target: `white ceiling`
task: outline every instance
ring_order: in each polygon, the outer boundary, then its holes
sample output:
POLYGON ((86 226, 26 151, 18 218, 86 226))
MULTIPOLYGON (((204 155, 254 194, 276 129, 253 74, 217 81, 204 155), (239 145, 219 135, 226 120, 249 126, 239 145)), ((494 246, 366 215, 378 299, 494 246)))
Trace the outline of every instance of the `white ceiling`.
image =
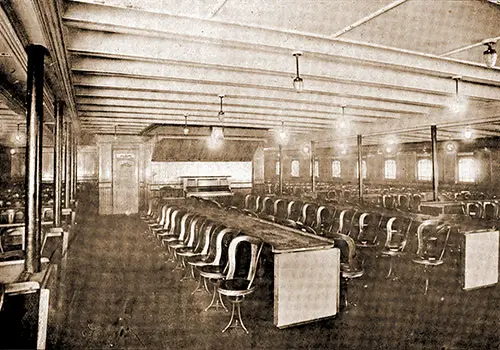
MULTIPOLYGON (((430 134, 427 127, 437 123, 440 137, 455 138, 463 125, 470 125, 478 136, 499 136, 500 128, 493 123, 500 120, 500 68, 487 69, 482 60, 483 40, 500 37, 500 6, 484 0, 385 0, 335 0, 284 0, 280 1, 204 0, 171 1, 159 0, 83 0, 66 2, 52 10, 61 22, 64 36, 60 39, 67 54, 72 93, 76 108, 82 132, 112 133, 137 134, 153 123, 183 125, 187 114, 189 123, 206 126, 218 126, 219 94, 224 94, 225 126, 268 128, 271 144, 274 133, 283 123, 297 141, 312 140, 329 142, 333 139, 359 134, 370 135, 398 132, 400 141, 429 140, 430 134), (458 90, 467 100, 467 108, 457 115, 448 108, 454 99, 456 74, 462 76, 458 90), (301 49, 300 68, 305 90, 300 93, 294 92, 292 82, 295 72, 295 61, 291 52, 301 49), (349 128, 338 128, 343 104, 349 128)), ((45 25, 55 38, 61 37, 56 25, 45 25)), ((42 0, 23 0, 34 3, 33 8, 42 8, 42 0)), ((25 29, 31 39, 30 27, 25 19, 25 29)), ((25 13, 19 13, 19 19, 30 17, 25 13)))

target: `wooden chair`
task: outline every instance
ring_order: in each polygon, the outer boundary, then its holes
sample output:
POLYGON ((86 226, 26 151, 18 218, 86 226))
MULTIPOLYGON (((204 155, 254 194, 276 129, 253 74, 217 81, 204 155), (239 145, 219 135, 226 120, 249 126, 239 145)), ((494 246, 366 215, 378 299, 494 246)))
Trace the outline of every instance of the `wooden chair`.
POLYGON ((241 304, 246 296, 252 293, 256 287, 253 284, 261 251, 262 251, 263 243, 259 238, 242 235, 233 239, 230 244, 228 252, 229 261, 227 274, 224 279, 220 283, 217 289, 220 294, 227 296, 232 305, 232 311, 230 321, 222 331, 225 332, 228 328, 233 327, 241 326, 247 334, 249 333, 242 320, 241 313, 241 304), (243 256, 241 246, 248 245, 248 256, 243 256), (235 320, 235 310, 239 318, 235 320))

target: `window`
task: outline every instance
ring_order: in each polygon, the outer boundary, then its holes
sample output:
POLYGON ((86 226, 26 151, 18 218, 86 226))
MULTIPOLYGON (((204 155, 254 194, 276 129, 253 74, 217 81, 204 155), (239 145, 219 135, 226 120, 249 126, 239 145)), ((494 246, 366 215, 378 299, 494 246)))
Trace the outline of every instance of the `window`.
POLYGON ((476 169, 477 165, 474 158, 470 157, 463 157, 458 159, 458 181, 461 182, 475 182, 476 178, 476 169))
POLYGON ((431 159, 419 159, 417 163, 417 179, 423 181, 428 181, 432 180, 432 163, 431 159))
POLYGON ((276 175, 279 175, 280 173, 280 162, 281 161, 277 160, 275 166, 275 171, 276 175))
POLYGON ((333 160, 332 163, 332 177, 339 178, 341 177, 341 162, 338 160, 333 160))
POLYGON ((320 161, 316 160, 314 162, 314 175, 315 177, 319 177, 319 162, 320 161))
POLYGON ((385 160, 384 175, 385 179, 396 179, 396 160, 392 159, 387 159, 385 160))
POLYGON ((300 164, 299 160, 292 160, 291 163, 291 176, 294 177, 299 177, 300 175, 300 164))
MULTIPOLYGON (((367 171, 366 160, 362 160, 362 175, 363 179, 366 179, 367 177, 367 171)), ((359 166, 357 160, 356 163, 356 178, 359 178, 359 166)))

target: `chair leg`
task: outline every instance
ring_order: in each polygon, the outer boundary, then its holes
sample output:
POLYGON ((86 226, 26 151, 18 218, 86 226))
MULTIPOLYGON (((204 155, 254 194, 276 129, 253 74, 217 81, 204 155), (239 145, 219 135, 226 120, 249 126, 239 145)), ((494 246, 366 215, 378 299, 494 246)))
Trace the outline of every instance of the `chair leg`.
POLYGON ((390 262, 388 263, 390 264, 389 266, 389 270, 386 276, 384 277, 387 279, 388 279, 392 276, 391 275, 393 268, 393 258, 391 255, 389 258, 390 262))
POLYGON ((244 297, 238 297, 235 301, 231 301, 232 305, 232 310, 231 317, 228 323, 224 329, 222 330, 223 334, 227 329, 232 328, 236 328, 239 326, 247 333, 245 334, 249 334, 249 332, 245 325, 244 325, 241 314, 241 301, 242 303, 244 297), (238 315, 238 319, 235 319, 235 308, 236 310, 238 315))
POLYGON ((211 308, 215 308, 217 311, 219 307, 221 307, 227 312, 229 311, 228 310, 223 302, 221 294, 219 293, 217 289, 218 285, 218 281, 215 283, 213 283, 213 290, 212 299, 210 303, 203 311, 207 311, 211 308))
POLYGON ((204 291, 201 288, 201 283, 202 285, 201 278, 203 277, 199 276, 201 277, 197 279, 195 278, 197 280, 197 284, 195 289, 191 292, 191 295, 193 295, 197 292, 200 291, 204 291))

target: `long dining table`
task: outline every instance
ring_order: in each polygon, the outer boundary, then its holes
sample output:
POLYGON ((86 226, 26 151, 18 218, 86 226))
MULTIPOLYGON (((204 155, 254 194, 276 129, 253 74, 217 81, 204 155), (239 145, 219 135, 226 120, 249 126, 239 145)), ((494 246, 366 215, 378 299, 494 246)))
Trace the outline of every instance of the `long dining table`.
POLYGON ((340 250, 336 248, 331 240, 240 213, 235 211, 224 210, 193 199, 168 200, 174 204, 196 214, 203 215, 228 227, 232 227, 240 230, 247 235, 258 237, 264 242, 270 245, 274 262, 274 323, 278 328, 282 328, 331 317, 337 314, 339 309, 340 273, 340 250))

